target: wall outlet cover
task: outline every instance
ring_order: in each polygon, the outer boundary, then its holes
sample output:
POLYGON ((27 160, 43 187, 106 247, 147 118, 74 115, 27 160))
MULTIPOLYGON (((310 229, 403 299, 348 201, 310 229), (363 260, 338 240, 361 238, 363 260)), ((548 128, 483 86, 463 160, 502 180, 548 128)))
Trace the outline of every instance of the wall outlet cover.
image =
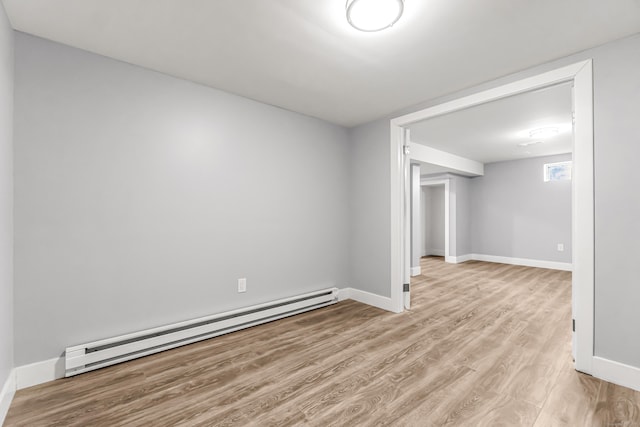
POLYGON ((245 278, 242 278, 238 279, 238 292, 241 293, 246 292, 247 288, 247 279, 245 278))

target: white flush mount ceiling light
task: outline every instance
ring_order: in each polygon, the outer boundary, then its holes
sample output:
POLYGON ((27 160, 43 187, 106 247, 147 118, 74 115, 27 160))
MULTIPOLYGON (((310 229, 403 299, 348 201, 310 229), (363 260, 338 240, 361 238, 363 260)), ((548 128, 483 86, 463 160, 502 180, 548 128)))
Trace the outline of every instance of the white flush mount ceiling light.
POLYGON ((532 142, 524 142, 517 144, 520 147, 526 147, 534 145, 540 144, 543 142, 541 141, 534 141, 532 142))
POLYGON ((347 0, 346 7, 346 16, 349 23, 355 28, 361 31, 368 32, 373 32, 382 30, 391 27, 399 20, 402 15, 404 7, 404 0, 347 0))
POLYGON ((555 136, 559 133, 559 128, 555 127, 546 127, 544 128, 540 128, 532 130, 529 133, 530 138, 540 139, 544 139, 549 138, 555 136))

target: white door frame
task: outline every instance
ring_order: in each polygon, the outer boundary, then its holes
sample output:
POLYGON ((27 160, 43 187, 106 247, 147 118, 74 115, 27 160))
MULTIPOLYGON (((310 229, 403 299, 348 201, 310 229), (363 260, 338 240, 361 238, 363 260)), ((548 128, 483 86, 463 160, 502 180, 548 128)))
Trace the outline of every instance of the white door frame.
POLYGON ((440 185, 444 185, 444 189, 445 225, 444 224, 445 230, 445 262, 452 262, 451 258, 450 247, 450 201, 450 179, 424 179, 420 181, 421 187, 435 186, 440 185))
POLYGON ((409 166, 407 151, 403 147, 409 144, 405 127, 420 121, 492 101, 565 82, 572 82, 574 89, 574 126, 572 194, 573 260, 573 279, 572 283, 573 317, 576 323, 575 342, 575 369, 591 374, 594 356, 594 177, 593 130, 593 86, 592 59, 580 62, 474 94, 395 118, 390 121, 391 187, 391 277, 390 290, 393 312, 403 312, 403 280, 408 273, 404 271, 403 248, 407 223, 404 219, 404 177, 409 166))

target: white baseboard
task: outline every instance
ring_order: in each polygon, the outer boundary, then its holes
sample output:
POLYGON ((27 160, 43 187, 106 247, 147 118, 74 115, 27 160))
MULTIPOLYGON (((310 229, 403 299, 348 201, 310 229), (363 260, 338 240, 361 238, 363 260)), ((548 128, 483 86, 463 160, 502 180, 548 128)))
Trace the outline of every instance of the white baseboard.
POLYGON ((393 306, 391 298, 381 296, 364 291, 352 288, 344 288, 339 290, 338 296, 339 300, 350 299, 369 305, 388 311, 393 311, 393 306))
POLYGON ((411 276, 417 276, 421 274, 421 267, 419 266, 415 267, 411 267, 411 276))
POLYGON ((63 378, 65 373, 64 358, 60 357, 61 358, 55 358, 22 366, 15 368, 16 388, 18 390, 48 382, 56 379, 63 378))
POLYGON ((568 271, 572 271, 572 264, 570 263, 559 262, 529 259, 498 256, 479 254, 471 254, 470 256, 472 260, 507 264, 533 267, 550 269, 568 271))
POLYGON ((8 411, 16 391, 15 369, 10 371, 10 372, 0 392, 0 426, 3 425, 8 411))
POLYGON ((600 357, 594 356, 592 363, 592 372, 593 376, 618 385, 640 391, 640 368, 624 364, 600 357))
POLYGON ((341 301, 351 299, 351 294, 350 296, 351 288, 342 288, 338 290, 338 301, 341 301))
POLYGON ((463 255, 455 257, 448 257, 448 258, 447 262, 454 263, 461 263, 472 260, 472 254, 465 254, 467 255, 463 255))

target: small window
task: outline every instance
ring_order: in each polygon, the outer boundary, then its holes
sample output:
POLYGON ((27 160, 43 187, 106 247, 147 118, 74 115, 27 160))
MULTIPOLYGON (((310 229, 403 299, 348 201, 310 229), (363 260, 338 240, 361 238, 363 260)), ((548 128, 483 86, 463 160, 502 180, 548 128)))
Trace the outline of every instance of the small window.
POLYGON ((544 182, 552 181, 571 180, 572 172, 572 161, 567 161, 565 162, 550 163, 544 165, 544 182))

